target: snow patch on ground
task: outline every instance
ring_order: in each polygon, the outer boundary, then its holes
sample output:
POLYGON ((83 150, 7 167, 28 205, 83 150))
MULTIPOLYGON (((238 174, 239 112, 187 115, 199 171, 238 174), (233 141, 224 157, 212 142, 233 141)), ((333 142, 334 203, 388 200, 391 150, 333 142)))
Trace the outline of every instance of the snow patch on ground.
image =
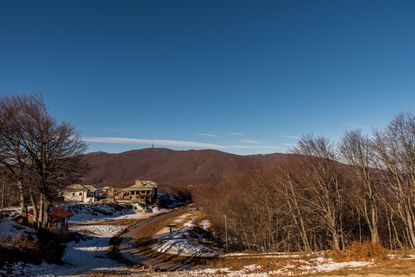
POLYGON ((216 268, 212 269, 212 268, 198 270, 194 270, 187 272, 188 276, 223 276, 221 275, 230 276, 249 276, 262 277, 269 276, 269 274, 265 272, 261 272, 261 266, 254 264, 243 267, 241 270, 232 270, 228 268, 216 268))
POLYGON ((164 209, 159 209, 155 206, 147 206, 145 210, 141 206, 133 204, 121 206, 116 204, 65 204, 64 208, 74 213, 74 215, 69 219, 69 223, 75 224, 80 223, 89 223, 101 221, 111 221, 125 219, 143 219, 147 218, 149 214, 153 214, 164 213, 170 210, 164 209))
POLYGON ((107 257, 107 252, 109 249, 109 238, 90 237, 90 238, 76 242, 68 243, 63 259, 66 265, 59 265, 44 263, 38 265, 26 264, 21 262, 17 263, 12 266, 13 276, 57 276, 78 275, 88 272, 105 272, 109 271, 120 272, 127 272, 132 273, 137 272, 141 272, 142 270, 132 267, 128 268, 114 260, 107 257))
POLYGON ((277 270, 271 271, 264 269, 259 265, 253 264, 244 267, 240 270, 233 270, 229 268, 212 268, 193 270, 186 272, 189 276, 220 276, 224 275, 229 276, 258 276, 258 277, 274 275, 281 276, 300 275, 320 273, 325 273, 346 268, 357 268, 366 267, 374 264, 370 262, 361 262, 357 261, 345 262, 335 262, 331 259, 319 257, 319 258, 307 260, 293 260, 283 267, 277 270))
POLYGON ((37 238, 37 233, 35 229, 25 226, 24 226, 13 221, 8 219, 0 219, 0 238, 4 239, 25 238, 37 238))
MULTIPOLYGON (((216 257, 222 253, 212 235, 204 229, 195 224, 196 218, 190 213, 185 213, 174 220, 173 224, 182 227, 179 229, 173 231, 170 235, 169 228, 162 228, 155 236, 157 240, 151 247, 158 252, 174 255, 200 257, 216 257)), ((203 224, 207 225, 208 221, 203 224)))
POLYGON ((133 219, 137 220, 144 219, 148 218, 153 215, 165 213, 169 212, 171 210, 165 209, 159 209, 153 208, 155 209, 152 209, 146 213, 142 213, 139 211, 133 214, 128 214, 120 216, 117 217, 112 219, 113 220, 133 219))
POLYGON ((110 238, 114 236, 124 230, 127 226, 128 225, 115 225, 95 224, 91 225, 87 224, 83 224, 81 225, 74 225, 69 228, 72 231, 83 233, 91 234, 97 237, 104 238, 110 238))
POLYGON ((132 205, 124 207, 116 204, 83 204, 67 203, 62 206, 66 209, 70 211, 74 214, 69 220, 70 223, 76 223, 92 221, 113 220, 121 216, 128 215, 135 215, 136 213, 132 205))
POLYGON ((309 256, 313 255, 313 253, 307 254, 303 254, 301 255, 297 254, 293 254, 282 252, 270 252, 272 253, 262 254, 242 253, 228 253, 221 256, 222 257, 230 257, 243 258, 247 257, 258 258, 300 258, 304 256, 309 256))
MULTIPOLYGON (((194 222, 193 224, 194 219, 192 215, 193 214, 187 213, 177 217, 173 222, 172 224, 176 225, 176 227, 182 226, 186 227, 190 226, 194 226, 194 222)), ((169 228, 167 227, 165 227, 161 229, 154 235, 157 236, 163 235, 169 233, 169 228)))
POLYGON ((171 237, 167 235, 160 237, 156 243, 151 247, 158 252, 184 256, 207 257, 215 257, 221 254, 220 248, 215 247, 210 243, 208 244, 206 238, 205 240, 202 234, 198 234, 194 231, 192 226, 181 230, 173 232, 171 237))
POLYGON ((387 256, 388 258, 398 260, 396 259, 403 260, 411 260, 415 259, 415 255, 411 254, 405 254, 407 255, 403 254, 404 255, 398 254, 387 254, 387 256))
POLYGON ((339 262, 335 262, 333 259, 329 258, 318 257, 313 259, 307 260, 292 260, 293 264, 289 264, 282 268, 276 271, 273 271, 272 274, 290 274, 294 271, 297 274, 307 274, 323 272, 327 272, 334 271, 346 268, 356 268, 365 267, 373 265, 373 262, 357 261, 339 262))
POLYGON ((203 229, 206 230, 210 229, 212 225, 210 221, 207 219, 205 219, 199 222, 199 226, 203 229))
POLYGON ((193 226, 194 224, 194 216, 190 213, 186 213, 182 215, 177 217, 174 221, 173 224, 178 225, 183 225, 184 227, 193 226))
MULTIPOLYGON (((110 271, 125 274, 144 272, 141 268, 127 267, 119 262, 108 257, 108 253, 110 246, 110 239, 124 230, 128 226, 115 224, 107 220, 111 219, 115 221, 122 219, 144 218, 150 216, 150 214, 136 213, 131 213, 134 209, 129 209, 126 211, 118 210, 118 207, 111 207, 111 205, 78 205, 79 207, 72 209, 77 211, 74 218, 79 221, 77 225, 72 221, 68 229, 84 234, 85 238, 78 241, 73 241, 67 244, 63 258, 64 265, 59 265, 44 263, 39 265, 27 264, 20 262, 7 267, 12 270, 13 276, 61 276, 82 274, 88 272, 105 272, 110 271), (103 211, 103 213, 97 212, 98 211, 103 211), (112 214, 108 213, 115 212, 112 214)), ((13 227, 15 223, 11 221, 3 226, 3 220, 0 223, 0 232, 8 234, 12 231, 16 232, 13 227)), ((5 270, 0 269, 0 274, 6 274, 5 270)))

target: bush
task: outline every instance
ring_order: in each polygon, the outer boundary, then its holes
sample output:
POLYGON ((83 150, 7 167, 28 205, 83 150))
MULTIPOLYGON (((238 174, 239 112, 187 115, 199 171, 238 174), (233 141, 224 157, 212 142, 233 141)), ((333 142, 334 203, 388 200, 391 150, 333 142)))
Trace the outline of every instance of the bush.
POLYGON ((13 239, 7 238, 0 238, 0 267, 4 265, 7 262, 11 263, 19 261, 30 262, 36 264, 41 263, 42 259, 41 258, 41 252, 39 244, 35 241, 24 238, 17 237, 13 239))
POLYGON ((353 242, 349 245, 345 247, 345 249, 341 252, 335 252, 331 255, 337 260, 344 261, 381 261, 387 259, 387 251, 382 245, 378 244, 374 244, 368 241, 362 243, 358 242, 353 242))
POLYGON ((58 234, 47 231, 42 231, 37 233, 38 240, 17 236, 13 238, 5 237, 0 237, 0 268, 7 263, 10 264, 21 261, 25 263, 40 264, 43 260, 49 263, 62 264, 62 257, 64 252, 65 246, 64 242, 77 238, 72 236, 65 238, 58 234))

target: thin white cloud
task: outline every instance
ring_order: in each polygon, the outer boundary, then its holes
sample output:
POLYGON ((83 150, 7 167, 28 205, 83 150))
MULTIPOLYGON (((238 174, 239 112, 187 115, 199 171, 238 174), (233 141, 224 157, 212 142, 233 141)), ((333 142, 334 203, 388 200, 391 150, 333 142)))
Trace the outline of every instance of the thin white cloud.
POLYGON ((281 149, 281 147, 275 146, 253 145, 228 145, 212 144, 194 141, 179 140, 157 139, 151 140, 153 139, 129 138, 107 137, 84 137, 83 140, 87 142, 98 143, 126 144, 154 145, 158 146, 183 147, 187 148, 210 149, 222 150, 231 149, 281 149))
POLYGON ((206 148, 219 149, 223 149, 223 145, 205 143, 201 142, 192 141, 176 140, 162 140, 158 139, 150 140, 152 139, 129 138, 105 137, 85 137, 84 140, 88 142, 106 143, 127 144, 138 144, 147 145, 168 146, 185 147, 206 148))
POLYGON ((244 133, 236 132, 230 132, 227 134, 234 136, 242 136, 243 134, 244 133))
POLYGON ((80 129, 87 130, 97 131, 114 132, 130 132, 135 130, 130 129, 114 128, 109 128, 93 127, 80 127, 80 129))
POLYGON ((295 140, 299 140, 301 138, 298 136, 289 135, 285 135, 281 137, 295 140))
POLYGON ((245 139, 239 139, 241 140, 237 140, 243 143, 254 144, 262 144, 263 142, 257 140, 245 139))
POLYGON ((215 137, 216 138, 221 136, 213 134, 207 133, 198 133, 197 135, 201 136, 210 137, 215 137))
POLYGON ((285 143, 282 145, 292 147, 294 146, 297 146, 297 144, 293 143, 285 143))
POLYGON ((225 146, 225 149, 280 149, 283 147, 275 146, 257 145, 232 145, 230 146, 225 146))

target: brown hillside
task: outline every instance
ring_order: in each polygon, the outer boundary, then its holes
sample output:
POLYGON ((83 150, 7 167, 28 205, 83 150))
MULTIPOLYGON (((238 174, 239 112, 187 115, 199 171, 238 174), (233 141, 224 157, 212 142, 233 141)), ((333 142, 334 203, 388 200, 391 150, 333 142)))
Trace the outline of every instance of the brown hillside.
POLYGON ((288 158, 289 157, 298 157, 301 155, 294 154, 276 153, 273 153, 269 154, 264 154, 248 155, 247 157, 257 160, 267 165, 272 165, 280 162, 288 158))
POLYGON ((135 150, 116 154, 112 154, 101 152, 91 153, 84 155, 83 159, 88 165, 90 169, 84 178, 83 183, 102 185, 119 185, 132 184, 135 179, 150 179, 160 183, 179 185, 186 184, 198 185, 199 184, 218 184, 227 179, 234 178, 249 170, 252 170, 263 165, 263 161, 247 156, 241 156, 222 152, 214 150, 200 150, 178 151, 168 149, 152 148, 147 149, 135 150))

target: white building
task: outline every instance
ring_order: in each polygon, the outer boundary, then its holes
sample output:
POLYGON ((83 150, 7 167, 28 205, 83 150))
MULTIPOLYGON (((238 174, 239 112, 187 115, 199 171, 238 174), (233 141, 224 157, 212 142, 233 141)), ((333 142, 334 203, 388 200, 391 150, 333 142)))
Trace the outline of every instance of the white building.
POLYGON ((67 186, 63 192, 64 200, 66 201, 73 202, 92 203, 96 202, 99 195, 99 191, 98 190, 95 186, 91 185, 72 184, 74 185, 71 185, 67 186))

